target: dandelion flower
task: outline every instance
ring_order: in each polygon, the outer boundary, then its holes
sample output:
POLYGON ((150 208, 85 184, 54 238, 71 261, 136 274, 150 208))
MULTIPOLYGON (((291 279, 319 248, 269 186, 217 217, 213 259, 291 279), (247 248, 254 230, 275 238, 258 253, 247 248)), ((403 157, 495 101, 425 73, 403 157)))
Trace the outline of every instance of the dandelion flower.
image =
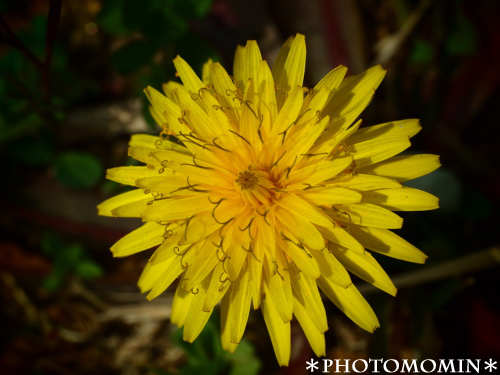
POLYGON ((329 328, 320 290, 348 317, 365 330, 372 332, 379 324, 374 312, 353 284, 350 272, 393 296, 397 289, 369 251, 411 262, 424 263, 426 255, 390 230, 401 228, 403 219, 393 212, 428 210, 438 208, 437 198, 425 192, 403 186, 402 182, 427 174, 440 166, 436 155, 396 155, 410 147, 410 140, 421 128, 418 120, 411 119, 360 128, 359 116, 371 100, 386 71, 377 65, 359 75, 344 78, 347 69, 341 66, 331 71, 313 88, 303 87, 306 53, 304 36, 298 34, 285 42, 272 69, 262 57, 256 42, 251 41, 236 50, 233 78, 219 63, 208 62, 203 66, 202 81, 181 57, 174 58, 174 63, 182 84, 170 81, 163 86, 165 96, 151 87, 145 89, 153 116, 162 129, 160 136, 136 135, 131 137, 129 155, 147 165, 108 169, 107 179, 138 188, 104 201, 98 208, 101 215, 120 217, 141 217, 145 224, 118 241, 111 249, 115 257, 123 257, 157 246, 137 283, 150 300, 161 294, 178 278, 170 320, 183 329, 184 340, 191 342, 199 335, 217 304, 221 304, 221 336, 223 349, 233 352, 242 338, 251 308, 261 308, 279 365, 287 365, 290 357, 290 323, 295 315, 317 356, 325 354, 324 332, 329 328))

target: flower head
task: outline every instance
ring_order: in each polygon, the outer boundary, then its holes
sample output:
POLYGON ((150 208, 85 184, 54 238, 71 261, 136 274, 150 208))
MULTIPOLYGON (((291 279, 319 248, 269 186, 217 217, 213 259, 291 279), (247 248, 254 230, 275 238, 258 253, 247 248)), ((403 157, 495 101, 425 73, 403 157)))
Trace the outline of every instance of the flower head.
POLYGON ((184 329, 184 339, 191 342, 198 336, 216 305, 221 301, 221 334, 223 348, 233 352, 242 338, 251 306, 262 309, 279 364, 287 365, 290 354, 290 321, 296 316, 317 356, 325 353, 324 333, 329 327, 319 289, 351 319, 365 330, 373 331, 379 324, 374 312, 352 283, 349 272, 394 296, 397 289, 368 250, 411 262, 424 263, 426 255, 391 231, 402 227, 402 218, 393 211, 436 209, 438 200, 426 192, 401 186, 401 182, 429 173, 440 165, 436 155, 397 155, 410 146, 409 138, 420 131, 419 120, 402 120, 361 128, 357 118, 369 103, 385 72, 379 65, 359 75, 343 79, 347 68, 340 66, 329 73, 312 89, 303 87, 306 50, 304 36, 299 34, 285 43, 271 71, 254 40, 236 50, 233 79, 219 63, 205 63, 202 81, 181 57, 173 61, 183 84, 169 82, 163 86, 166 96, 149 87, 144 90, 152 105, 151 113, 162 128, 160 138, 148 135, 133 135, 128 154, 147 166, 113 168, 107 173, 109 179, 138 188, 103 202, 99 207, 99 214, 122 217, 141 217, 146 224, 119 240, 111 249, 116 257, 126 256, 158 245, 139 280, 139 287, 152 299, 161 294, 179 277, 170 320, 184 329))

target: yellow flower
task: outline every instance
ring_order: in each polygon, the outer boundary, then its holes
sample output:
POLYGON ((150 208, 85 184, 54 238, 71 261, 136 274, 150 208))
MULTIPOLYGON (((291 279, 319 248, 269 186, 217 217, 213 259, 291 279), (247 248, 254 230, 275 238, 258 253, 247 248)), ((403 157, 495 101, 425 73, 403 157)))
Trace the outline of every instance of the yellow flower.
POLYGON ((242 338, 251 307, 261 308, 280 365, 287 365, 290 357, 290 321, 296 316, 317 356, 325 354, 324 332, 329 328, 319 288, 343 312, 359 326, 370 332, 380 326, 374 312, 352 283, 348 271, 392 295, 396 295, 396 289, 388 276, 366 249, 409 262, 424 263, 427 256, 390 230, 401 228, 403 219, 392 211, 427 210, 438 208, 437 198, 425 192, 402 186, 402 182, 427 174, 440 166, 436 155, 397 155, 410 146, 409 138, 420 131, 419 120, 411 119, 360 128, 361 121, 354 122, 371 100, 386 71, 378 65, 359 75, 344 79, 347 68, 340 66, 329 73, 312 89, 303 87, 306 51, 304 36, 299 34, 285 43, 272 70, 262 58, 256 42, 251 41, 236 50, 233 79, 219 63, 205 63, 202 81, 181 57, 173 61, 183 84, 169 82, 163 86, 166 96, 149 87, 144 90, 152 105, 151 112, 163 129, 160 138, 149 135, 135 135, 130 142, 129 155, 147 165, 113 168, 108 171, 107 179, 139 188, 104 201, 99 207, 100 215, 142 218, 145 224, 120 240, 111 249, 115 257, 123 257, 158 245, 137 284, 150 301, 162 293, 179 277, 170 320, 184 330, 184 340, 191 342, 199 335, 216 305, 221 301, 221 334, 223 348, 233 352, 242 338))

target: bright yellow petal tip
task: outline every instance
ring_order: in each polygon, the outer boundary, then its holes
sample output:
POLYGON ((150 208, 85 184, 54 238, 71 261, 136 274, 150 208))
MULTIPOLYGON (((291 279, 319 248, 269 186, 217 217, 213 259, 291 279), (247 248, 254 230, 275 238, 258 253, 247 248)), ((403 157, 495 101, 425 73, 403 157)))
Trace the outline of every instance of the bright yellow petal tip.
POLYGON ((305 36, 298 34, 286 41, 271 70, 263 59, 256 41, 250 41, 236 50, 233 79, 219 63, 206 62, 200 79, 186 61, 177 55, 174 64, 182 83, 168 82, 163 85, 164 95, 149 86, 144 90, 151 103, 150 113, 161 128, 160 136, 134 135, 130 142, 129 155, 146 165, 135 167, 119 167, 108 170, 106 178, 137 188, 99 204, 98 213, 105 216, 140 217, 146 224, 119 240, 111 249, 114 256, 122 257, 157 246, 138 282, 141 292, 149 292, 148 299, 157 297, 179 278, 172 309, 171 321, 184 328, 184 340, 191 342, 200 334, 216 305, 221 302, 221 335, 223 348, 233 353, 243 336, 251 307, 261 307, 279 365, 287 365, 290 358, 290 321, 296 316, 316 355, 325 355, 325 333, 328 323, 320 290, 348 317, 370 333, 380 325, 373 311, 351 281, 350 272, 392 295, 396 294, 396 287, 369 251, 416 263, 424 263, 427 256, 390 230, 401 228, 404 220, 393 211, 416 211, 438 209, 438 199, 426 192, 402 186, 402 182, 430 173, 441 165, 436 155, 397 155, 410 147, 410 139, 422 129, 418 120, 410 119, 363 127, 356 119, 370 102, 385 73, 383 68, 376 66, 359 75, 344 78, 347 69, 339 65, 313 88, 303 87, 306 56, 305 36))

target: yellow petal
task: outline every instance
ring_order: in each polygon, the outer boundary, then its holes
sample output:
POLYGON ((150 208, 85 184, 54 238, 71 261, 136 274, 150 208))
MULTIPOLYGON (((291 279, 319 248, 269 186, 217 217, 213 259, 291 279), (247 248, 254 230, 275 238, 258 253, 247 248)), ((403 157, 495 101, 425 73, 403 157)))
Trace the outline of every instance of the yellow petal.
POLYGON ((136 185, 143 189, 143 193, 147 191, 163 194, 165 196, 175 194, 193 194, 188 189, 178 190, 182 188, 188 187, 187 178, 182 175, 164 176, 160 175, 157 176, 144 178, 136 180, 136 185))
POLYGON ((312 320, 317 329, 322 333, 329 329, 328 327, 325 309, 321 299, 315 279, 309 277, 303 273, 295 271, 291 271, 291 277, 293 295, 304 308, 312 320))
POLYGON ((203 311, 204 300, 210 283, 211 277, 209 276, 199 285, 198 290, 193 297, 188 313, 186 317, 184 330, 183 335, 183 340, 192 343, 198 336, 201 332, 205 326, 213 310, 211 310, 208 312, 203 311))
POLYGON ((251 299, 250 292, 249 274, 247 271, 245 266, 240 275, 232 284, 228 292, 222 300, 222 309, 228 309, 228 316, 230 335, 230 341, 233 343, 239 343, 243 335, 248 319, 250 308, 250 303, 251 299))
POLYGON ((157 223, 147 223, 126 235, 112 246, 111 249, 114 257, 123 257, 148 249, 159 244, 164 240, 165 226, 157 223))
POLYGON ((329 182, 329 184, 333 186, 355 190, 360 191, 366 191, 378 189, 393 188, 401 188, 402 186, 400 183, 394 180, 378 176, 363 174, 359 174, 352 175, 343 175, 329 182))
POLYGON ((389 178, 402 182, 416 178, 430 173, 440 167, 441 164, 438 156, 429 154, 421 154, 417 155, 410 155, 396 156, 388 160, 376 164, 357 169, 358 173, 363 173, 372 174, 389 178))
POLYGON ((286 61, 283 57, 283 55, 279 56, 272 70, 275 84, 279 85, 279 90, 277 90, 277 99, 278 109, 281 109, 286 98, 287 97, 281 94, 281 90, 284 90, 289 93, 291 89, 298 85, 302 87, 305 70, 306 54, 305 36, 301 34, 297 34, 291 43, 288 50, 288 40, 283 47, 283 54, 286 54, 286 61))
POLYGON ((197 94, 200 89, 206 87, 186 61, 179 56, 177 56, 173 61, 176 69, 184 85, 190 93, 195 93, 197 94))
POLYGON ((181 328, 184 324, 189 311, 190 306, 194 295, 191 291, 185 291, 181 286, 181 281, 176 289, 176 290, 172 304, 170 319, 171 322, 181 328))
POLYGON ((182 288, 186 290, 191 290, 199 284, 212 272, 219 260, 218 259, 216 253, 216 248, 212 242, 213 237, 210 237, 206 240, 201 240, 205 243, 200 248, 199 253, 197 254, 195 259, 186 272, 182 284, 182 288))
POLYGON ((332 95, 340 85, 347 71, 347 67, 341 65, 331 71, 322 79, 320 81, 314 88, 314 92, 319 92, 323 87, 327 87, 330 91, 332 95))
POLYGON ((335 187, 326 187, 324 188, 312 189, 306 190, 302 196, 304 199, 315 205, 323 205, 342 204, 359 203, 364 196, 353 190, 343 188, 335 187))
POLYGON ((331 118, 338 118, 348 113, 355 111, 359 114, 364 108, 360 103, 367 103, 367 99, 371 99, 376 89, 382 81, 386 72, 381 66, 375 66, 362 73, 359 75, 349 77, 343 80, 338 89, 331 98, 331 99, 323 111, 323 114, 331 115, 331 118))
POLYGON ((283 135, 279 135, 289 128, 299 115, 303 100, 303 89, 299 86, 293 86, 288 96, 284 102, 283 108, 280 110, 271 130, 271 138, 280 137, 280 140, 283 139, 283 135))
POLYGON ((332 227, 328 227, 316 226, 319 232, 328 240, 338 244, 342 247, 347 248, 360 253, 364 253, 364 249, 362 245, 352 236, 346 231, 338 225, 332 227))
MULTIPOLYGON (((275 90, 274 86, 274 82, 270 68, 265 60, 261 60, 259 63, 259 67, 258 78, 259 80, 256 84, 256 90, 259 94, 260 98, 260 113, 264 112, 263 111, 263 107, 267 108, 266 109, 266 113, 269 113, 271 121, 265 123, 272 124, 276 118, 278 112, 277 107, 275 90)), ((268 134, 270 129, 267 129, 268 134)))
POLYGON ((175 102, 175 98, 173 94, 173 93, 176 89, 179 90, 183 90, 187 92, 187 91, 186 87, 182 84, 178 82, 174 81, 169 81, 166 83, 162 84, 162 87, 163 91, 167 97, 169 99, 173 102, 175 102))
POLYGON ((258 82, 258 75, 259 65, 262 58, 257 42, 253 40, 248 40, 244 52, 245 54, 243 62, 243 71, 242 82, 246 85, 247 80, 251 78, 258 82))
MULTIPOLYGON (((247 256, 249 260, 249 267, 251 288, 253 308, 256 310, 260 307, 262 288, 262 279, 263 263, 265 260, 265 243, 273 243, 274 249, 271 259, 275 258, 276 250, 275 248, 276 244, 274 238, 274 232, 272 238, 265 237, 260 229, 256 237, 252 242, 253 255, 249 254, 247 256)), ((261 223, 264 224, 258 228, 264 228, 265 223, 261 223)))
MULTIPOLYGON (((325 246, 323 238, 314 225, 308 221, 303 219, 300 215, 294 215, 286 210, 280 209, 276 211, 277 219, 281 222, 284 228, 289 232, 293 233, 293 236, 298 239, 300 243, 313 250, 322 250, 325 246)), ((288 233, 285 234, 289 237, 288 233)))
POLYGON ((309 276, 313 279, 317 279, 321 274, 319 266, 315 259, 305 248, 301 248, 293 242, 289 240, 278 239, 281 248, 293 261, 298 268, 305 274, 309 276))
POLYGON ((398 229, 402 227, 403 219, 387 209, 368 203, 358 203, 360 204, 344 205, 335 205, 333 210, 326 209, 329 215, 334 219, 346 223, 374 227, 393 229, 398 229))
POLYGON ((120 206, 112 210, 111 212, 114 217, 125 217, 132 218, 134 217, 139 218, 144 211, 148 206, 154 199, 151 195, 145 194, 146 198, 120 206))
POLYGON ((221 300, 224 296, 228 290, 231 284, 232 284, 227 277, 227 274, 224 270, 224 266, 223 262, 218 262, 213 271, 209 286, 206 294, 203 307, 203 311, 207 312, 213 309, 221 300))
POLYGON ((335 246, 330 246, 333 255, 352 273, 364 280, 370 283, 376 287, 394 296, 396 295, 397 290, 387 274, 369 252, 362 254, 347 250, 342 250, 335 246))
POLYGON ((147 206, 141 215, 144 221, 164 221, 181 219, 185 219, 201 211, 207 211, 214 207, 208 200, 208 196, 204 194, 184 198, 159 200, 153 202, 153 204, 147 206))
POLYGON ((426 255, 414 246, 396 234, 386 229, 351 225, 350 231, 360 242, 366 248, 384 255, 410 262, 419 263, 424 263, 428 256, 426 255))
POLYGON ((151 169, 151 165, 152 166, 156 168, 161 168, 161 164, 160 163, 157 159, 152 156, 152 152, 150 148, 146 148, 130 147, 128 150, 128 156, 129 156, 148 165, 151 169))
POLYGON ((156 281, 156 282, 146 298, 150 301, 155 298, 164 292, 181 274, 184 270, 181 265, 180 259, 175 258, 171 258, 155 266, 152 266, 152 270, 157 267, 162 267, 164 270, 160 277, 156 281), (165 264, 166 268, 163 268, 165 264))
POLYGON ((301 215, 304 219, 309 221, 312 223, 326 227, 332 227, 332 221, 315 207, 301 198, 294 194, 286 194, 282 196, 281 200, 274 202, 278 205, 283 208, 292 212, 297 215, 301 215))
POLYGON ((204 85, 213 85, 213 82, 210 75, 210 68, 213 63, 213 61, 210 57, 204 64, 202 68, 202 80, 204 85))
POLYGON ((245 74, 245 67, 246 61, 245 63, 246 53, 246 46, 238 45, 235 52, 233 70, 234 78, 236 83, 241 90, 245 87, 245 83, 246 79, 244 78, 245 74))
POLYGON ((421 129, 420 122, 418 119, 406 119, 408 120, 395 121, 373 126, 365 127, 356 131, 354 134, 347 139, 346 144, 348 145, 362 142, 379 137, 404 136, 412 137, 418 133, 421 129))
POLYGON ((224 308, 223 310, 221 307, 221 338, 222 348, 230 353, 234 353, 239 344, 231 342, 230 336, 231 334, 230 328, 229 313, 229 309, 224 308))
POLYGON ((276 263, 272 262, 267 256, 264 263, 265 275, 269 288, 269 293, 277 311, 284 323, 285 322, 291 322, 293 312, 292 293, 289 272, 284 270, 289 266, 285 265, 285 257, 282 251, 277 251, 277 259, 276 263))
POLYGON ((221 226, 213 219, 211 215, 207 214, 199 214, 188 221, 189 223, 183 237, 180 241, 180 244, 187 243, 194 243, 198 241, 212 233, 221 226))
POLYGON ((149 260, 150 265, 155 265, 163 262, 174 257, 178 254, 182 254, 190 246, 186 245, 178 245, 179 240, 183 235, 183 228, 177 224, 173 224, 168 226, 167 232, 171 228, 173 232, 171 235, 167 233, 167 237, 162 243, 155 251, 149 260), (177 226, 177 228, 174 227, 177 226))
POLYGON ((293 312, 298 321, 302 328, 316 356, 325 356, 325 339, 324 334, 320 332, 314 324, 314 322, 306 311, 303 305, 295 297, 293 300, 293 312))
POLYGON ((439 206, 439 199, 431 194, 420 190, 406 187, 398 189, 382 189, 369 191, 363 193, 363 202, 375 204, 393 211, 420 211, 437 209, 439 206))
POLYGON ((130 203, 145 199, 146 196, 143 189, 136 189, 115 196, 106 200, 97 206, 98 210, 98 214, 102 216, 113 216, 111 211, 116 208, 130 203))
POLYGON ((287 366, 290 358, 291 342, 290 322, 283 322, 276 309, 270 295, 268 286, 264 283, 264 296, 262 303, 262 310, 264 318, 274 349, 278 362, 280 366, 287 366))
POLYGON ((387 159, 407 149, 411 144, 407 136, 393 136, 395 137, 377 138, 348 146, 349 153, 354 158, 357 168, 361 168, 387 159))
POLYGON ((144 269, 138 281, 138 285, 140 289, 141 293, 144 293, 151 290, 155 285, 161 278, 165 272, 171 265, 174 262, 175 258, 171 258, 170 260, 154 266, 148 263, 146 264, 144 269))
POLYGON ((236 88, 227 72, 219 63, 216 63, 211 66, 211 76, 218 94, 218 101, 222 107, 226 108, 225 113, 234 130, 239 130, 239 114, 241 106, 237 100, 233 100, 236 94, 236 88))
POLYGON ((113 181, 123 184, 127 185, 136 186, 136 180, 143 178, 157 176, 159 176, 158 169, 150 169, 145 166, 132 166, 128 167, 120 167, 112 168, 107 170, 106 178, 113 181))
POLYGON ((347 271, 343 265, 328 251, 324 250, 325 251, 316 251, 311 253, 316 259, 321 271, 322 276, 329 280, 331 282, 339 286, 346 288, 352 284, 351 279, 347 271))
POLYGON ((288 180, 289 185, 287 186, 289 189, 306 188, 336 177, 339 173, 343 171, 351 165, 353 160, 351 157, 344 157, 340 158, 335 158, 329 161, 321 161, 315 164, 302 168, 290 173, 288 180))
POLYGON ((345 315, 362 328, 369 332, 372 332, 380 326, 377 317, 370 306, 359 292, 355 286, 351 285, 347 288, 340 287, 324 278, 324 276, 317 280, 318 285, 325 294, 345 315))

